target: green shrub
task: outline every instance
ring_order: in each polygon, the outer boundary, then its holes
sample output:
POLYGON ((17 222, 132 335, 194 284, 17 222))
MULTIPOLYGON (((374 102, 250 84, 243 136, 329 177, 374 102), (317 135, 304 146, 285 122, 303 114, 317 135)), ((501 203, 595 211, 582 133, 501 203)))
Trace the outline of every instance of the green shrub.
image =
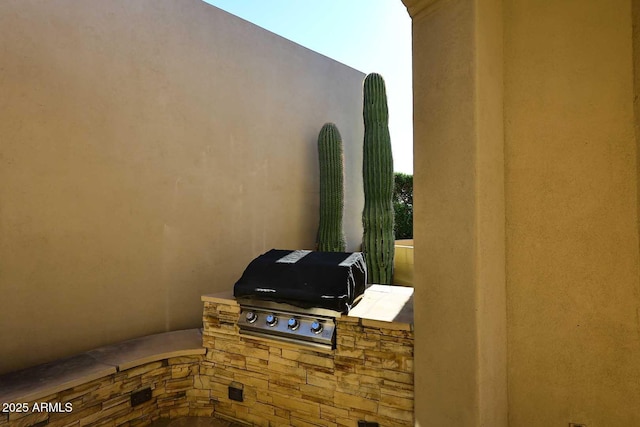
POLYGON ((393 203, 395 215, 395 226, 394 231, 396 240, 413 238, 413 175, 396 172, 394 175, 394 186, 393 203))

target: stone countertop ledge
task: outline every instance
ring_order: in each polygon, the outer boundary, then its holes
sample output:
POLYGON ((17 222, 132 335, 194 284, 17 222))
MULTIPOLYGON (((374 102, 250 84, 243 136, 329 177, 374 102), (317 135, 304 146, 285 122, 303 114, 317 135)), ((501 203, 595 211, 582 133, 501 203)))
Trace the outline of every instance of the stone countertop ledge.
POLYGON ((373 284, 367 289, 363 297, 359 303, 349 312, 347 317, 360 318, 362 321, 363 326, 378 326, 385 327, 379 322, 407 325, 413 328, 413 297, 414 289, 411 287, 373 284))
MULTIPOLYGON (((362 299, 345 317, 361 319, 364 326, 385 327, 392 329, 413 329, 413 297, 414 289, 411 287, 373 284, 367 288, 362 299)), ((237 304, 231 291, 224 292, 204 295, 200 298, 204 302, 208 302, 228 304, 237 304)))
POLYGON ((33 401, 88 382, 128 369, 144 364, 173 357, 204 354, 206 350, 202 347, 202 332, 199 328, 151 335, 106 346, 84 353, 0 376, 0 403, 33 401))

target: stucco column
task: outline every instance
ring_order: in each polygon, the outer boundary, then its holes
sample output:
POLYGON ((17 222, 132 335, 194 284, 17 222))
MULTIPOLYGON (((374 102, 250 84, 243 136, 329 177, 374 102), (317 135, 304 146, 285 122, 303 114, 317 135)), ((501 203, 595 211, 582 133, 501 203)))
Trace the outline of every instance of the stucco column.
POLYGON ((414 223, 415 253, 415 296, 416 426, 487 426, 498 427, 507 425, 504 160, 502 69, 502 2, 497 0, 403 0, 413 19, 414 159, 415 216, 414 223))

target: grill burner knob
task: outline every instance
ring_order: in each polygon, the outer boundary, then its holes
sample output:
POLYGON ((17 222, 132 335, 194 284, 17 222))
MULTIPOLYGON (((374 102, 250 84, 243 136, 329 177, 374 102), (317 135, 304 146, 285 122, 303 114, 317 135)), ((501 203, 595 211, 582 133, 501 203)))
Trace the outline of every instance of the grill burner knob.
POLYGON ((311 330, 313 333, 318 334, 322 332, 323 328, 323 324, 317 321, 314 321, 311 325, 311 330))
POLYGON ((257 319, 258 317, 255 312, 251 311, 250 311, 246 313, 246 319, 248 323, 254 323, 257 319))
POLYGON ((293 331, 297 330, 298 329, 300 325, 298 320, 294 318, 290 318, 288 321, 288 328, 293 331))
POLYGON ((266 322, 268 326, 275 326, 278 320, 276 316, 273 314, 268 314, 266 318, 266 322))

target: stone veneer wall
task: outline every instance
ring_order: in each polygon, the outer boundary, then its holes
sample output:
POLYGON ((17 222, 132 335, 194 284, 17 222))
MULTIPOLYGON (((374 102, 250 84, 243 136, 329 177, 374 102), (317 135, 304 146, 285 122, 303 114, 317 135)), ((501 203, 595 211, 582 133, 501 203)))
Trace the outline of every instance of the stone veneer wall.
POLYGON ((194 382, 204 356, 183 356, 149 363, 113 374, 28 403, 31 409, 35 402, 63 403, 71 402, 73 406, 72 412, 50 413, 46 412, 12 413, 0 413, 0 426, 23 427, 45 425, 49 427, 76 426, 146 426, 159 418, 174 418, 182 416, 211 416, 213 408, 210 402, 199 399, 199 394, 194 389, 194 382), (152 388, 152 399, 132 408, 130 401, 131 393, 148 387, 152 388))
POLYGON ((233 300, 225 303, 205 301, 203 342, 207 350, 199 375, 195 379, 195 395, 204 402, 213 401, 214 415, 225 419, 253 423, 259 426, 287 425, 296 426, 356 426, 358 420, 375 421, 381 425, 414 426, 413 333, 409 324, 372 321, 345 316, 337 321, 337 349, 332 352, 319 352, 273 341, 269 342, 239 335, 236 323, 241 309, 233 300), (228 397, 228 387, 235 382, 243 385, 244 402, 231 401, 228 397))

